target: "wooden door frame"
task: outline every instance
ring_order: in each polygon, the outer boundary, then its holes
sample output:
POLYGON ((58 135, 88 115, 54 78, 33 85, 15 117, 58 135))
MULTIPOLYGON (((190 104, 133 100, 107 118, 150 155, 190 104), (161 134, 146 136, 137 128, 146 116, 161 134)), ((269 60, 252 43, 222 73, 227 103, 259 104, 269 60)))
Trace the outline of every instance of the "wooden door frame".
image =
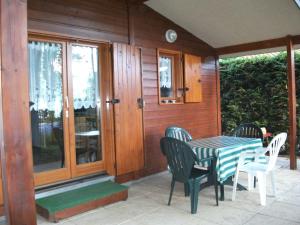
MULTIPOLYGON (((64 147, 65 145, 64 151, 65 157, 64 168, 55 169, 53 170, 40 172, 38 173, 34 173, 35 186, 38 186, 52 183, 64 180, 71 179, 70 165, 70 161, 69 142, 69 135, 68 137, 69 129, 69 120, 66 115, 66 112, 69 110, 66 104, 65 97, 67 94, 67 71, 66 52, 66 41, 53 40, 50 38, 37 36, 33 35, 29 35, 28 41, 36 41, 43 42, 58 43, 62 45, 62 72, 63 102, 63 120, 64 142, 64 147)), ((31 122, 31 117, 30 120, 31 122)))
POLYGON ((57 34, 53 35, 34 32, 29 32, 28 35, 31 40, 35 40, 64 43, 65 48, 65 59, 63 58, 65 77, 66 75, 66 82, 64 82, 64 88, 67 88, 64 92, 64 97, 68 97, 69 107, 68 109, 64 98, 64 111, 68 110, 69 116, 64 122, 64 126, 67 125, 66 130, 70 135, 65 135, 65 144, 67 143, 66 151, 69 156, 65 155, 65 164, 68 165, 69 170, 68 177, 56 174, 57 170, 53 171, 45 172, 40 173, 36 186, 38 185, 47 184, 70 179, 86 175, 102 172, 98 170, 106 171, 110 175, 115 175, 115 165, 114 130, 114 126, 113 107, 108 103, 106 103, 107 100, 112 99, 113 95, 112 72, 112 61, 111 46, 109 42, 79 39, 73 37, 61 36, 57 34), (103 160, 99 162, 76 165, 75 139, 70 138, 72 130, 72 123, 69 118, 72 118, 72 110, 73 98, 69 97, 74 94, 71 89, 72 85, 71 73, 70 66, 70 51, 69 47, 72 43, 79 44, 86 46, 97 46, 99 55, 99 69, 101 89, 100 97, 102 112, 101 119, 101 123, 105 127, 101 129, 104 131, 101 136, 101 140, 103 152, 103 160), (74 155, 69 153, 74 150, 74 155))
MULTIPOLYGON (((142 59, 141 48, 136 47, 136 46, 118 43, 114 43, 112 47, 113 55, 113 71, 114 75, 113 79, 114 87, 113 85, 114 91, 114 98, 118 98, 119 96, 117 92, 118 88, 115 87, 116 83, 120 83, 116 79, 116 73, 120 73, 116 71, 118 71, 122 70, 122 73, 126 71, 128 67, 131 68, 128 64, 128 58, 126 58, 127 62, 126 60, 125 65, 123 61, 122 60, 121 65, 119 61, 117 51, 118 53, 118 48, 122 49, 122 54, 124 51, 127 55, 128 53, 128 46, 130 49, 130 53, 134 48, 135 52, 135 57, 139 57, 139 62, 134 64, 136 69, 138 68, 139 72, 140 97, 143 98, 142 73, 142 59), (120 65, 121 70, 118 70, 118 69, 120 65), (137 50, 138 50, 138 54, 136 54, 137 50)), ((138 162, 129 169, 124 171, 118 168, 120 162, 118 160, 117 162, 118 156, 118 144, 116 139, 115 144, 115 149, 116 175, 119 177, 130 173, 134 173, 139 171, 140 170, 144 169, 145 163, 145 153, 144 149, 145 143, 144 145, 145 139, 144 141, 145 136, 144 131, 144 121, 143 117, 144 113, 144 109, 142 107, 141 110, 141 134, 142 153, 144 154, 139 157, 143 160, 138 162)), ((117 139, 118 135, 117 130, 117 122, 116 109, 117 105, 114 106, 115 124, 115 138, 117 139)), ((122 104, 122 99, 120 99, 120 104, 122 104)), ((131 57, 130 61, 130 63, 132 59, 131 57)))
MULTIPOLYGON (((77 165, 76 160, 75 125, 75 121, 71 121, 69 125, 70 125, 70 151, 72 152, 71 157, 71 168, 72 178, 77 177, 95 173, 105 170, 105 162, 106 156, 105 151, 102 151, 102 160, 90 163, 86 163, 77 165)), ((71 65, 72 61, 71 60, 72 45, 76 45, 93 47, 97 47, 98 57, 98 70, 100 67, 100 49, 102 44, 98 44, 80 41, 75 42, 71 41, 67 43, 67 50, 68 54, 67 57, 67 61, 69 66, 68 71, 68 94, 70 109, 69 114, 71 119, 75 119, 74 114, 73 90, 72 68, 71 65)), ((104 128, 102 128, 102 122, 105 116, 101 112, 101 122, 100 126, 101 132, 100 131, 101 137, 101 149, 103 149, 103 135, 102 135, 104 128)), ((102 103, 103 99, 102 94, 103 90, 101 84, 100 96, 100 102, 102 103)), ((99 70, 98 73, 98 79, 100 77, 99 83, 102 83, 102 77, 99 70)))

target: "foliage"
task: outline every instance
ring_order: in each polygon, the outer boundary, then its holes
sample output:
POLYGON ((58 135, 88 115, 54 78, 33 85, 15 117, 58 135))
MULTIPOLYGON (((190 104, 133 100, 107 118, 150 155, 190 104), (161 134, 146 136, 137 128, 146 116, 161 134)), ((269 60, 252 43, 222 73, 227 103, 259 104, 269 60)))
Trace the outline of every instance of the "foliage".
MULTIPOLYGON (((223 133, 230 134, 235 127, 242 123, 250 122, 256 124, 261 127, 266 127, 269 132, 276 133, 288 131, 289 122, 288 119, 288 101, 287 78, 287 71, 286 52, 272 55, 260 55, 253 57, 245 57, 231 58, 220 60, 221 83, 222 113, 222 123, 223 133)), ((300 54, 298 51, 295 55, 296 63, 297 103, 300 104, 300 54)))

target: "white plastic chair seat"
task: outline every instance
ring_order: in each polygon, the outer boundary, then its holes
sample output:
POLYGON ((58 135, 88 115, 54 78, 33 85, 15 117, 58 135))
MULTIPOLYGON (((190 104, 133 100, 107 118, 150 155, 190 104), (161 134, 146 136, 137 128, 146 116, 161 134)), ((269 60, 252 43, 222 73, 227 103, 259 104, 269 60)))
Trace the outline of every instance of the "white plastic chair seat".
POLYGON ((239 170, 243 172, 252 173, 250 174, 256 175, 257 172, 266 172, 267 170, 268 164, 265 164, 257 162, 251 162, 246 164, 242 166, 241 166, 239 170))
POLYGON ((260 195, 260 201, 261 205, 266 205, 266 179, 267 175, 271 175, 273 194, 275 197, 276 193, 275 182, 274 171, 278 154, 280 149, 285 143, 287 137, 287 133, 280 133, 274 137, 266 149, 264 148, 258 148, 254 153, 244 152, 241 153, 234 178, 234 181, 232 197, 232 201, 234 201, 236 196, 236 191, 239 172, 244 172, 248 173, 248 190, 253 190, 254 176, 256 176, 258 180, 259 191, 260 195), (269 159, 267 163, 258 162, 260 156, 265 155, 266 152, 269 152, 269 159), (253 157, 255 158, 254 162, 246 162, 246 158, 253 157))

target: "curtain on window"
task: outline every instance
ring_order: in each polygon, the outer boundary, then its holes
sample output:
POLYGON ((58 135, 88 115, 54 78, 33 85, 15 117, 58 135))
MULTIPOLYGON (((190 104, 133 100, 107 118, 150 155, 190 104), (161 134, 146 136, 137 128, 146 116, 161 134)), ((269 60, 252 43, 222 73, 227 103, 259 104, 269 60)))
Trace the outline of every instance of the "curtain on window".
MULTIPOLYGON (((30 41, 28 48, 29 48, 30 90, 30 110, 33 111, 46 110, 54 112, 55 117, 60 117, 62 109, 63 98, 62 79, 62 45, 58 43, 41 42, 35 41, 30 41)), ((98 49, 94 47, 72 45, 72 69, 73 89, 74 109, 87 108, 91 107, 94 109, 99 101, 98 78, 98 49)))
POLYGON ((160 86, 162 87, 171 88, 172 84, 172 63, 171 58, 167 57, 160 57, 160 66, 159 70, 160 74, 160 86))
POLYGON ((29 63, 30 85, 30 110, 35 111, 44 110, 53 111, 55 117, 60 117, 62 109, 62 53, 62 45, 58 43, 51 43, 45 42, 31 41, 29 44, 29 63))
POLYGON ((99 101, 98 78, 98 50, 96 47, 92 47, 79 45, 72 45, 72 69, 73 89, 73 93, 74 109, 84 108, 86 109, 90 107, 94 109, 99 101))

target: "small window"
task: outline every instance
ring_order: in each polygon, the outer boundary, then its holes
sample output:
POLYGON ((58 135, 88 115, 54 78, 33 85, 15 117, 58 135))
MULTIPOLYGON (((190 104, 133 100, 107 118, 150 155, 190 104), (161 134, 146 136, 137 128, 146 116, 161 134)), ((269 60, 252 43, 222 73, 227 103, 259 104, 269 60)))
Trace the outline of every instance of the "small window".
POLYGON ((158 66, 159 100, 159 104, 174 104, 183 103, 183 78, 181 62, 181 53, 176 51, 165 50, 159 49, 158 52, 158 66))

